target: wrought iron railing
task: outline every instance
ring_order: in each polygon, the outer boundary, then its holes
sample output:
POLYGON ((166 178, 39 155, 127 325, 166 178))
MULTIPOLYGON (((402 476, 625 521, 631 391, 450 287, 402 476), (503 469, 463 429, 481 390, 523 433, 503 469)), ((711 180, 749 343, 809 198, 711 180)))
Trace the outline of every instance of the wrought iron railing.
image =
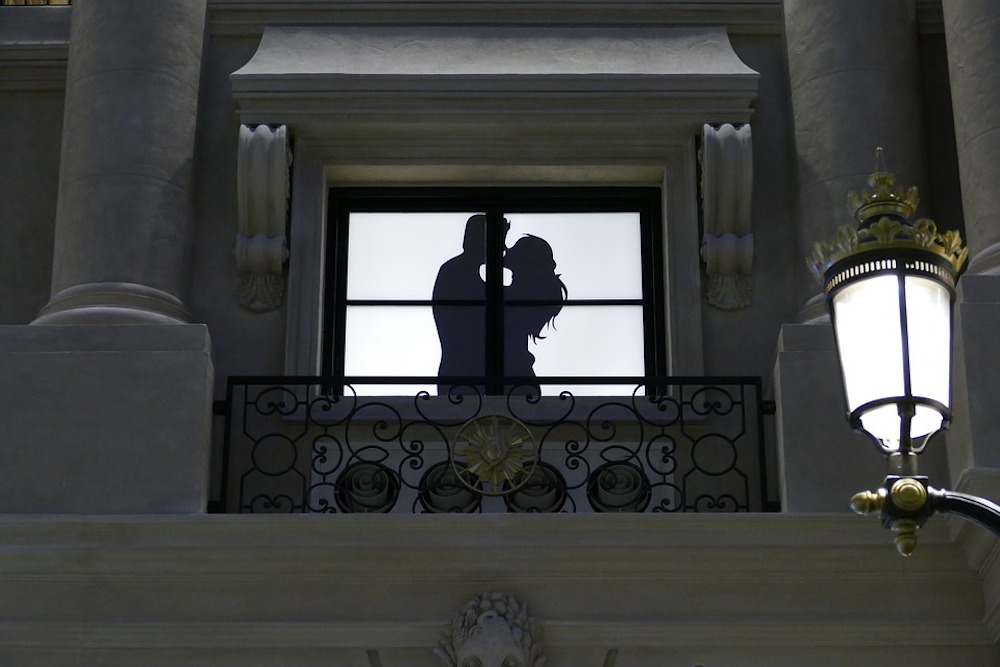
POLYGON ((389 383, 413 382, 411 396, 357 396, 354 387, 370 393, 386 379, 352 378, 353 385, 316 377, 231 377, 224 406, 225 428, 220 511, 246 513, 269 512, 317 513, 558 512, 704 512, 760 511, 768 509, 762 420, 765 410, 759 378, 546 378, 533 381, 546 388, 571 385, 555 395, 538 395, 538 386, 507 386, 505 396, 481 395, 474 384, 458 386, 436 397, 437 378, 392 379, 389 383), (613 383, 619 396, 592 395, 613 383), (620 391, 627 381, 634 390, 620 391))

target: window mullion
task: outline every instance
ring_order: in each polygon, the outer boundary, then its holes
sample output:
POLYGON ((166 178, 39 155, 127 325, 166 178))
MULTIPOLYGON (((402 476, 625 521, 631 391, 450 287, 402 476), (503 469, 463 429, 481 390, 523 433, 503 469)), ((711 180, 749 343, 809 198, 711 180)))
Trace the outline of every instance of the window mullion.
POLYGON ((646 375, 666 375, 669 371, 668 337, 666 333, 665 311, 665 299, 663 253, 664 232, 661 222, 663 218, 658 195, 647 195, 646 206, 641 214, 640 221, 642 232, 643 278, 644 284, 643 288, 644 298, 647 302, 644 312, 644 328, 646 340, 646 375))
POLYGON ((348 253, 349 243, 348 236, 350 225, 350 212, 345 210, 336 210, 335 233, 334 243, 336 261, 327 263, 326 275, 330 290, 335 296, 334 300, 327 299, 325 315, 328 328, 332 326, 333 330, 327 338, 327 350, 324 356, 324 374, 343 379, 345 371, 345 341, 346 337, 348 253))
POLYGON ((502 210, 490 206, 486 211, 487 218, 486 249, 486 336, 485 353, 486 357, 484 366, 488 379, 486 385, 486 394, 503 394, 502 377, 504 373, 503 348, 503 258, 507 228, 502 210))

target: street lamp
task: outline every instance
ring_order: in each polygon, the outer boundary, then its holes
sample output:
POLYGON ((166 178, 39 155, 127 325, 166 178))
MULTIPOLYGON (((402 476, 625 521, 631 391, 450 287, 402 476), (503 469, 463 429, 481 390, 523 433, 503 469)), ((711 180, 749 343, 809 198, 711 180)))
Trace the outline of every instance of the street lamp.
POLYGON ((906 557, 916 546, 916 531, 935 512, 953 513, 982 524, 1000 537, 1000 506, 975 496, 930 488, 927 478, 917 474, 919 456, 931 436, 950 425, 952 322, 956 283, 969 255, 957 231, 939 233, 932 219, 909 220, 918 205, 918 189, 896 187, 895 177, 883 167, 882 149, 876 149, 876 168, 867 181, 871 190, 848 194, 849 205, 859 224, 841 227, 835 240, 817 243, 809 262, 814 273, 822 279, 844 380, 849 423, 853 429, 868 436, 888 458, 890 474, 879 491, 858 493, 852 500, 852 507, 860 514, 880 514, 886 527, 895 531, 897 550, 906 557))

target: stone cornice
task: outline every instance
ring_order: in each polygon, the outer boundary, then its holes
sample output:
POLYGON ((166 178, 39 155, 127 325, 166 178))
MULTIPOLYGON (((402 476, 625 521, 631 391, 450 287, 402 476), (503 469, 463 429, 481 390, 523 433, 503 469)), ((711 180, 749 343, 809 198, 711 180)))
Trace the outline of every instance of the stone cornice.
POLYGON ((916 0, 917 19, 919 32, 923 35, 940 36, 944 34, 943 12, 942 7, 942 0, 916 0))
POLYGON ((725 26, 731 34, 780 34, 782 30, 782 1, 778 0, 566 0, 509 1, 499 0, 349 0, 333 3, 322 0, 209 0, 209 18, 212 33, 236 35, 260 35, 265 26, 386 25, 545 25, 618 27, 627 26, 681 27, 725 26))
MULTIPOLYGON (((447 625, 443 622, 363 622, 351 623, 307 622, 136 623, 120 622, 90 623, 58 622, 0 623, 0 647, 56 650, 229 649, 286 650, 290 647, 331 650, 377 646, 382 650, 425 646, 428 655, 447 625)), ((672 620, 661 622, 606 623, 589 621, 542 624, 547 646, 600 649, 610 645, 639 646, 645 648, 668 648, 680 645, 762 647, 841 647, 902 646, 913 648, 992 646, 979 626, 965 622, 940 622, 914 625, 885 622, 867 623, 863 628, 846 621, 761 623, 728 621, 699 623, 672 620)))
POLYGON ((505 588, 529 600, 543 627, 546 644, 558 655, 586 655, 590 664, 608 648, 666 650, 674 646, 758 647, 777 650, 817 646, 864 649, 877 646, 915 652, 925 647, 991 651, 992 642, 982 619, 980 582, 939 521, 921 531, 921 547, 911 560, 897 557, 888 534, 873 523, 848 515, 736 514, 732 515, 503 515, 97 516, 0 516, 0 651, 132 650, 267 651, 323 650, 330 664, 359 664, 352 655, 371 649, 419 657, 433 648, 456 605, 472 592, 505 588), (933 615, 912 596, 934 603, 933 615))
POLYGON ((600 575, 628 579, 659 574, 690 579, 739 580, 752 573, 796 580, 817 576, 821 572, 866 581, 885 577, 884 568, 892 568, 896 582, 926 579, 974 580, 976 575, 965 568, 944 567, 962 552, 950 542, 943 522, 933 522, 920 532, 920 557, 901 561, 892 548, 891 537, 870 522, 848 515, 735 514, 730 515, 662 514, 628 515, 581 514, 537 515, 231 515, 122 517, 2 515, 0 525, 5 550, 0 553, 0 581, 58 571, 60 577, 141 577, 158 580, 197 576, 242 580, 265 573, 281 578, 312 577, 338 572, 363 576, 365 571, 382 580, 413 581, 418 573, 432 579, 453 580, 460 572, 441 563, 462 561, 461 573, 516 573, 540 580, 556 572, 563 577, 600 575), (401 553, 415 555, 409 570, 383 569, 401 553), (298 564, 294 571, 275 572, 274 563, 294 556, 298 564), (516 554, 539 556, 529 571, 524 571, 516 554), (699 558, 676 560, 663 556, 702 553, 699 558), (565 557, 586 551, 587 559, 565 557), (626 561, 643 567, 632 571, 626 561))
POLYGON ((59 91, 65 87, 71 12, 71 7, 26 7, 5 7, 0 10, 0 91, 59 91))
POLYGON ((390 139, 395 146, 416 140, 427 142, 436 132, 462 139, 482 159, 482 137, 501 137, 505 145, 532 132, 559 133, 565 142, 599 138, 613 147, 673 130, 691 135, 706 123, 748 123, 759 75, 738 59, 723 28, 609 29, 451 26, 430 28, 426 26, 332 27, 268 27, 252 60, 230 76, 241 122, 249 125, 286 123, 297 136, 343 136, 374 143, 390 139))
MULTIPOLYGON (((373 515, 342 514, 250 515, 228 514, 186 515, 114 515, 0 514, 0 529, 4 546, 66 547, 117 549, 175 547, 259 549, 333 547, 344 544, 373 548, 387 544, 445 548, 483 545, 483 541, 519 548, 560 544, 573 548, 564 535, 553 535, 553 528, 579 533, 589 546, 666 548, 671 547, 835 547, 882 548, 909 569, 931 565, 913 559, 899 561, 889 540, 867 520, 846 512, 838 514, 773 513, 714 514, 710 513, 587 514, 373 515)), ((921 545, 951 546, 951 538, 943 525, 931 523, 921 533, 921 545)), ((0 559, 15 552, 0 551, 0 559)))

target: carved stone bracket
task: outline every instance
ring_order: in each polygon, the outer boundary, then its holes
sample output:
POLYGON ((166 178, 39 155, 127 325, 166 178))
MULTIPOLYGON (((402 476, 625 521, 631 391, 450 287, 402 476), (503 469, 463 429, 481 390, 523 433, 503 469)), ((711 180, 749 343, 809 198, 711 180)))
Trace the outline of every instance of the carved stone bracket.
POLYGON ((724 310, 735 310, 749 306, 752 300, 753 286, 751 273, 753 256, 753 235, 751 231, 752 157, 752 141, 750 125, 737 128, 727 123, 716 128, 705 124, 701 154, 704 231, 701 253, 707 270, 707 297, 710 304, 724 310))
POLYGON ((545 661, 544 646, 540 640, 540 632, 532 618, 528 616, 526 605, 514 596, 499 592, 476 594, 454 615, 450 631, 435 652, 446 667, 465 667, 470 664, 479 667, 543 667, 545 661))
POLYGON ((239 138, 237 171, 238 221, 235 254, 239 276, 238 297, 240 305, 256 312, 272 310, 280 306, 284 292, 283 265, 287 258, 286 227, 288 209, 291 158, 286 125, 272 129, 264 124, 253 128, 241 124, 239 138))

